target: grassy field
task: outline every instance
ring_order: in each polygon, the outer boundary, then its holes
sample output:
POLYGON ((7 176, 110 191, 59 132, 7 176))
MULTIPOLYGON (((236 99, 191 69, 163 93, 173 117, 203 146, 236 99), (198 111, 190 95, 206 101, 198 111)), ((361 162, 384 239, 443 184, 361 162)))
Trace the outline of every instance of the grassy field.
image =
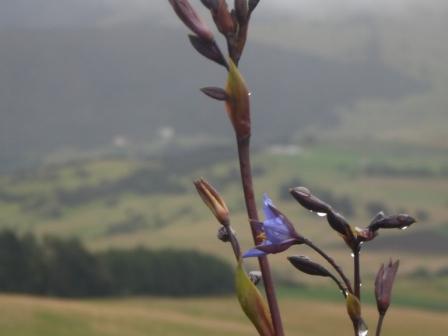
MULTIPOLYGON (((298 231, 312 239, 335 257, 344 269, 351 270, 352 260, 342 241, 328 226, 325 220, 309 213, 298 206, 288 195, 288 188, 301 184, 307 186, 325 200, 329 197, 336 200, 349 199, 355 211, 349 218, 352 225, 361 227, 368 224, 371 216, 366 207, 373 202, 384 206, 387 213, 407 212, 418 217, 424 215, 417 224, 405 232, 393 231, 381 233, 377 240, 364 248, 362 270, 366 288, 381 264, 392 257, 401 259, 400 272, 402 287, 398 287, 402 305, 431 309, 447 310, 448 292, 446 276, 448 236, 447 207, 448 202, 447 151, 438 147, 408 145, 391 142, 324 142, 301 147, 297 155, 275 154, 267 148, 258 150, 254 158, 256 194, 260 195, 267 191, 279 207, 295 224, 298 231), (372 175, 368 169, 373 166, 382 168, 372 175), (383 170, 395 172, 393 176, 382 174, 383 170), (414 277, 414 273, 423 273, 424 277, 414 277)), ((47 166, 27 173, 0 177, 0 214, 0 227, 11 228, 20 232, 31 231, 40 235, 51 234, 65 237, 78 236, 94 251, 114 247, 127 248, 141 245, 153 248, 170 247, 196 249, 220 256, 232 262, 232 255, 228 247, 215 240, 217 226, 197 197, 191 184, 193 178, 203 176, 219 187, 231 208, 233 226, 237 230, 243 250, 253 245, 246 222, 235 162, 227 159, 219 161, 203 158, 201 152, 192 154, 182 166, 174 166, 168 161, 159 160, 141 161, 119 158, 98 159, 47 166), (151 191, 162 178, 170 181, 180 191, 170 192, 151 191), (76 196, 77 191, 91 190, 96 197, 76 196), (130 187, 148 184, 148 188, 142 191, 130 187)), ((296 274, 285 260, 286 254, 272 257, 273 268, 281 281, 308 284, 317 280, 296 274)), ((319 260, 317 256, 302 247, 294 247, 287 254, 305 254, 319 260)), ((248 261, 249 268, 257 266, 253 261, 248 261)), ((316 281, 320 286, 328 283, 316 281)), ((336 209, 346 213, 335 204, 336 209)))
MULTIPOLYGON (((255 331, 241 314, 236 299, 229 298, 185 299, 181 300, 152 298, 74 301, 35 298, 23 296, 2 296, 0 298, 0 330, 3 335, 28 336, 106 336, 120 335, 135 336, 152 335, 156 336, 221 335, 256 335, 255 331)), ((334 335, 336 329, 338 335, 348 335, 352 333, 350 324, 345 315, 343 303, 332 303, 322 304, 307 300, 284 298, 281 303, 287 335, 334 335)), ((424 312, 419 310, 405 309, 392 307, 384 325, 384 335, 405 336, 444 335, 448 327, 445 314, 424 312)), ((374 307, 369 307, 363 312, 372 331, 376 323, 376 314, 374 307)))

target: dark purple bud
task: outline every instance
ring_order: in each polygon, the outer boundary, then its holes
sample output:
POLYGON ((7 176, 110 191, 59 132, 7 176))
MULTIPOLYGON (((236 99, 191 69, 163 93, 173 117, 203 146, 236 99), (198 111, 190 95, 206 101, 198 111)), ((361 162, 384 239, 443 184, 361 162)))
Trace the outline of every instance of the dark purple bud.
POLYGON ((209 59, 227 68, 228 66, 226 61, 215 41, 210 41, 206 40, 194 35, 189 35, 190 42, 193 46, 200 54, 209 59))
POLYGON ((176 13, 181 20, 187 27, 201 38, 208 41, 212 41, 214 37, 212 32, 198 15, 190 4, 188 0, 168 0, 176 13))
POLYGON ((331 277, 331 275, 328 270, 327 270, 322 266, 310 260, 308 257, 304 256, 291 256, 287 258, 293 266, 302 272, 310 275, 326 277, 331 277))
POLYGON ((249 278, 254 285, 257 285, 260 281, 262 278, 262 273, 259 271, 250 271, 248 275, 249 275, 249 278))
POLYGON ((351 228, 347 221, 341 214, 331 211, 330 211, 327 216, 327 220, 330 226, 336 231, 342 235, 346 235, 349 230, 351 233, 351 228))
POLYGON ((233 34, 236 29, 235 23, 233 18, 229 11, 227 3, 225 0, 219 0, 215 1, 204 1, 207 3, 206 8, 209 4, 212 15, 214 21, 218 30, 225 36, 229 34, 233 34))
POLYGON ((226 101, 229 97, 227 93, 224 89, 217 87, 206 87, 200 89, 204 94, 214 99, 221 101, 226 101))
POLYGON ((202 4, 207 8, 210 10, 217 10, 219 6, 219 0, 201 0, 202 4))
POLYGON ((227 228, 223 226, 221 226, 218 230, 217 234, 217 238, 223 242, 229 242, 230 240, 230 236, 229 236, 227 228))
POLYGON ((391 259, 386 266, 383 264, 380 269, 376 277, 375 284, 375 296, 378 310, 381 316, 385 314, 390 304, 393 285, 398 270, 399 264, 399 260, 393 263, 391 259))
POLYGON ((247 0, 235 0, 234 3, 235 11, 235 15, 239 23, 242 24, 246 23, 248 16, 249 12, 247 0))
POLYGON ((255 8, 256 8, 260 0, 249 0, 249 13, 252 13, 255 8))
POLYGON ((381 228, 386 229, 405 229, 416 222, 414 218, 406 214, 401 214, 389 216, 385 216, 380 214, 378 214, 372 221, 369 226, 369 230, 376 231, 381 228))
POLYGON ((290 188, 290 192, 295 199, 305 208, 311 211, 315 212, 319 214, 327 214, 331 211, 331 207, 329 205, 310 193, 310 192, 307 188, 303 187, 290 188))
POLYGON ((353 232, 352 227, 348 223, 346 219, 340 214, 332 211, 330 211, 327 216, 327 220, 330 226, 341 235, 345 242, 349 247, 354 248, 357 244, 357 240, 353 232))

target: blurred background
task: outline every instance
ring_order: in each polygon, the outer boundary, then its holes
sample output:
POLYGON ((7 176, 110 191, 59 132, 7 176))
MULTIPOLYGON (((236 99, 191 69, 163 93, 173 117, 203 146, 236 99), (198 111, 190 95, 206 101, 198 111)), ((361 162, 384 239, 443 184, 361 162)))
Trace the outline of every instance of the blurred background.
MULTIPOLYGON (((240 311, 232 289, 233 258, 230 248, 215 239, 218 226, 195 193, 192 180, 203 175, 223 193, 231 210, 233 222, 244 249, 252 246, 240 188, 233 133, 222 105, 203 96, 198 89, 205 86, 225 86, 226 72, 197 54, 189 44, 186 29, 175 16, 167 0, 0 0, 0 333, 7 335, 252 335, 256 334, 240 311)), ((291 0, 261 1, 252 18, 249 39, 240 67, 252 92, 253 154, 256 195, 268 192, 276 205, 294 222, 296 229, 330 252, 350 274, 352 259, 342 240, 328 227, 325 220, 303 210, 288 194, 288 188, 303 185, 345 215, 353 226, 364 227, 381 210, 387 214, 408 213, 419 220, 410 230, 385 232, 363 248, 363 297, 368 304, 364 312, 372 330, 376 321, 372 282, 381 264, 392 258, 401 260, 392 309, 385 322, 384 335, 446 334, 448 303, 448 77, 447 58, 448 4, 443 0, 291 0)), ((288 335, 327 335, 339 327, 342 335, 351 332, 341 296, 331 283, 296 273, 284 258, 294 254, 319 258, 303 247, 295 247, 271 258, 288 335)), ((191 0, 205 19, 211 20, 199 1, 191 0)), ((248 270, 256 269, 256 263, 248 262, 248 270)))

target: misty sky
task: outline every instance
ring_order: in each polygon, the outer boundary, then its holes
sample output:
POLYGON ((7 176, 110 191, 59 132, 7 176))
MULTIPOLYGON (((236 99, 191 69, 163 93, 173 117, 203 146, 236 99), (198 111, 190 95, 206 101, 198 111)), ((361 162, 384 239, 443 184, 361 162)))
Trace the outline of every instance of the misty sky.
MULTIPOLYGON (((144 19, 150 17, 165 20, 169 19, 166 14, 169 7, 167 0, 0 0, 0 27, 40 27, 90 25, 104 25, 144 19)), ((388 15, 401 15, 410 12, 448 10, 448 1, 444 0, 315 0, 262 0, 258 15, 272 15, 273 10, 280 13, 294 14, 313 19, 327 19, 331 17, 338 17, 363 13, 370 13, 388 15)), ((196 4, 201 7, 199 0, 191 0, 192 4, 196 4)))

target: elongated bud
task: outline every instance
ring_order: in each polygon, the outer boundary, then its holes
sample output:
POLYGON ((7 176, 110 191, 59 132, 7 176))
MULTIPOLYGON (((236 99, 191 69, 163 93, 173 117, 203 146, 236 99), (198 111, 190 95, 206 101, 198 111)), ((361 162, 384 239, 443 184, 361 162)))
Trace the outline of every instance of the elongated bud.
POLYGON ((203 93, 213 99, 221 101, 225 101, 229 98, 227 93, 224 89, 217 87, 207 87, 200 89, 203 93))
POLYGON ((236 17, 239 23, 242 24, 246 23, 247 19, 248 19, 249 11, 247 0, 236 0, 234 1, 235 13, 236 17))
POLYGON ((201 0, 202 4, 210 10, 216 10, 218 8, 219 4, 219 0, 201 0))
POLYGON ((349 235, 351 231, 351 228, 346 219, 340 214, 332 211, 328 213, 327 220, 329 224, 333 229, 339 233, 344 236, 349 235))
POLYGON ((358 335, 367 335, 368 328, 362 317, 361 312, 361 306, 360 302, 357 297, 350 293, 348 293, 346 299, 346 306, 348 314, 350 317, 354 326, 355 326, 358 332, 358 335))
POLYGON ((353 249, 356 247, 358 243, 356 233, 353 229, 348 223, 346 219, 340 214, 333 211, 330 211, 327 216, 327 220, 329 224, 334 230, 338 232, 348 246, 353 249))
POLYGON ((201 38, 205 40, 212 41, 214 37, 212 32, 190 4, 188 0, 169 0, 174 10, 183 23, 192 31, 201 38))
POLYGON ((235 131, 238 140, 242 140, 250 137, 251 129, 250 112, 249 93, 245 82, 237 67, 232 60, 229 60, 229 69, 226 90, 228 97, 226 104, 226 109, 235 131))
POLYGON ((216 1, 208 1, 209 5, 208 7, 211 11, 213 19, 218 30, 225 36, 229 34, 233 34, 236 29, 235 23, 229 11, 227 3, 225 0, 218 0, 216 1))
POLYGON ((305 256, 292 256, 288 257, 288 259, 293 266, 302 272, 310 275, 326 277, 330 277, 331 275, 327 269, 326 269, 322 266, 321 265, 314 262, 312 260, 305 256))
POLYGON ((406 214, 400 214, 396 215, 388 216, 383 216, 377 215, 372 221, 368 227, 373 231, 380 229, 405 229, 416 222, 415 218, 412 217, 406 214))
POLYGON ((386 266, 383 264, 377 274, 375 281, 375 296, 377 304, 378 311, 381 315, 385 315, 387 310, 389 307, 391 300, 392 289, 398 269, 399 265, 399 260, 393 263, 391 259, 386 266))
POLYGON ((243 269, 241 260, 240 260, 237 267, 235 275, 235 282, 238 299, 242 309, 253 324, 261 336, 274 336, 274 334, 272 322, 267 305, 263 297, 259 291, 243 269))
POLYGON ((202 178, 195 181, 194 184, 199 194, 203 201, 212 212, 216 218, 221 224, 225 226, 229 225, 229 212, 228 208, 223 199, 215 189, 205 180, 202 178))
POLYGON ((346 299, 346 304, 347 312, 353 322, 357 322, 361 317, 361 307, 360 302, 356 296, 350 293, 348 293, 346 299))
POLYGON ((195 50, 205 57, 212 61, 216 62, 218 64, 228 68, 227 63, 218 46, 214 40, 212 41, 207 40, 194 35, 189 35, 189 39, 191 43, 195 50))
POLYGON ((257 6, 260 0, 249 0, 248 7, 249 5, 249 13, 252 13, 253 11, 257 6))
POLYGON ((328 214, 331 210, 331 206, 321 200, 312 194, 307 188, 303 187, 298 187, 290 189, 291 195, 295 198, 298 203, 302 205, 305 209, 321 214, 328 214))

